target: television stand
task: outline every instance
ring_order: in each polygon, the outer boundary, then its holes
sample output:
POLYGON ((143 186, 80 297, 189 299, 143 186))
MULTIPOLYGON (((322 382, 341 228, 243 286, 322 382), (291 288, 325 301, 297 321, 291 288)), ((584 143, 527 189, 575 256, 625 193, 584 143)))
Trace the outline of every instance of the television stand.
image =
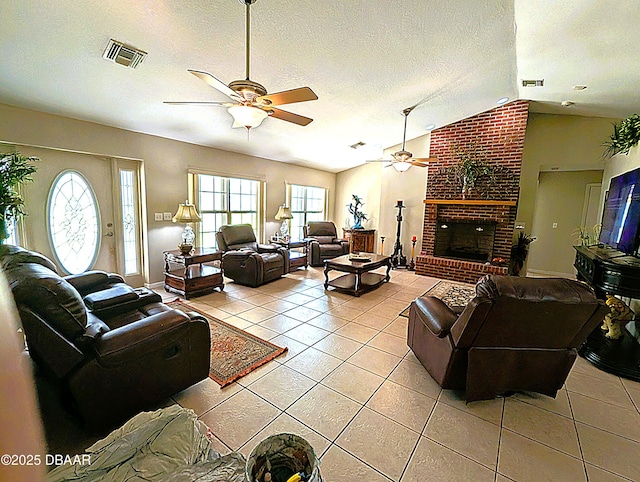
MULTIPOLYGON (((620 296, 634 299, 640 299, 640 258, 625 253, 605 246, 575 246, 576 254, 574 266, 578 272, 578 279, 587 282, 595 291, 598 298, 605 298, 607 294, 620 296)), ((579 354, 601 370, 629 379, 640 381, 640 344, 639 340, 640 322, 636 313, 636 320, 629 322, 626 327, 621 327, 623 336, 616 340, 606 338, 603 331, 598 327, 592 332, 579 350, 579 354)))

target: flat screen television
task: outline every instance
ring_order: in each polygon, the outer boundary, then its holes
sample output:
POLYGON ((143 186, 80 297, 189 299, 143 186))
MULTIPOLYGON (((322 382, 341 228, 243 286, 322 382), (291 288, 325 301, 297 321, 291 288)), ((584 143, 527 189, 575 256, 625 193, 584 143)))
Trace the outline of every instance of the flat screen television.
POLYGON ((640 168, 634 170, 612 178, 605 201, 602 220, 602 225, 599 242, 628 254, 637 254, 640 242, 640 168))

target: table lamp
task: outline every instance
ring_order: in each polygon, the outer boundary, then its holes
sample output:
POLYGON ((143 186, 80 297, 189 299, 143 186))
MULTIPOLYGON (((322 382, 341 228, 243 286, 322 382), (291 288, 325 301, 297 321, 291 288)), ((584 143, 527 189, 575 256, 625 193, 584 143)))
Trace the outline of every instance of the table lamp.
POLYGON ((279 207, 278 211, 275 216, 275 220, 283 221, 280 229, 281 233, 283 239, 287 240, 289 236, 288 227, 288 220, 293 218, 290 208, 284 204, 279 207))
POLYGON ((199 222, 202 220, 194 205, 186 202, 179 204, 178 210, 172 220, 175 223, 185 223, 186 226, 182 234, 182 242, 178 247, 183 254, 187 254, 190 253, 194 246, 195 238, 195 234, 190 223, 199 222))

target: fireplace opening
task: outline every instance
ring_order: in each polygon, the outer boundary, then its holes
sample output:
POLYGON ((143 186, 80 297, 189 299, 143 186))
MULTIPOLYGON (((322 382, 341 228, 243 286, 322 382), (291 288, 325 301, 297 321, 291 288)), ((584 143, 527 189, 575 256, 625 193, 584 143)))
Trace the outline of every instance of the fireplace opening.
POLYGON ((487 221, 462 221, 438 220, 435 239, 434 256, 441 257, 481 262, 490 262, 493 257, 493 249, 496 223, 487 221))

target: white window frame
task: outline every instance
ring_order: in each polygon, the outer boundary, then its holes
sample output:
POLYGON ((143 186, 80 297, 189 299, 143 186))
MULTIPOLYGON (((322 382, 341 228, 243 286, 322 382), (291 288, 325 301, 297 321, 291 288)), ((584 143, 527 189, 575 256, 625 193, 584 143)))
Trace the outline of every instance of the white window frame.
MULTIPOLYGON (((286 183, 286 194, 287 204, 291 209, 292 214, 302 214, 303 222, 300 228, 300 232, 294 232, 292 225, 293 220, 289 220, 290 230, 292 240, 300 240, 303 238, 302 227, 308 223, 309 214, 321 214, 321 220, 327 220, 328 207, 329 189, 325 187, 298 184, 290 183, 286 183), (324 199, 322 211, 311 211, 307 209, 308 198, 307 194, 309 189, 313 189, 322 190, 324 193, 324 199), (293 188, 304 188, 304 208, 301 210, 294 210, 294 207, 292 203, 292 194, 293 188)), ((320 219, 311 219, 315 221, 320 219)), ((319 216, 314 216, 312 217, 316 218, 319 216)))
MULTIPOLYGON (((215 172, 203 170, 189 170, 189 190, 190 202, 196 205, 198 211, 203 219, 206 214, 223 214, 227 220, 223 224, 230 224, 234 214, 243 214, 255 213, 255 224, 253 227, 256 237, 259 242, 264 242, 263 237, 265 217, 264 219, 264 200, 266 189, 265 182, 263 179, 234 174, 215 172), (225 184, 224 191, 221 191, 227 196, 223 202, 227 210, 207 210, 202 207, 200 201, 200 185, 199 176, 202 175, 216 177, 222 179, 225 184), (235 180, 255 182, 257 187, 256 196, 256 210, 230 210, 231 194, 229 188, 231 179, 235 180)), ((209 237, 212 241, 213 245, 209 242, 206 242, 204 237, 206 233, 214 232, 216 231, 209 231, 205 232, 203 228, 203 222, 196 224, 197 245, 204 247, 214 247, 218 245, 215 238, 209 237)))

